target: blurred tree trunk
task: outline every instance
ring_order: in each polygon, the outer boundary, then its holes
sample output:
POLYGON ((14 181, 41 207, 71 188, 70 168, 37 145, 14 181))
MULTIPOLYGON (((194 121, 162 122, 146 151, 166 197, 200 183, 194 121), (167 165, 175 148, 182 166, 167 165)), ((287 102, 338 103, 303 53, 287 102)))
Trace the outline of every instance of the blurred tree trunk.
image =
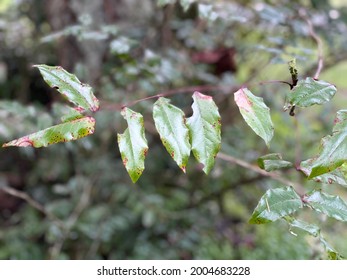
MULTIPOLYGON (((99 30, 102 25, 113 23, 118 20, 117 8, 123 2, 120 0, 106 0, 100 1, 78 0, 48 0, 44 2, 47 19, 52 29, 52 33, 62 30, 67 27, 78 23, 82 17, 89 18, 91 22, 89 26, 91 30, 99 30)), ((103 58, 107 47, 104 40, 99 41, 92 38, 79 43, 74 36, 66 36, 59 39, 58 46, 59 64, 68 70, 73 71, 77 63, 82 63, 86 68, 86 79, 91 86, 96 84, 101 75, 103 58)))

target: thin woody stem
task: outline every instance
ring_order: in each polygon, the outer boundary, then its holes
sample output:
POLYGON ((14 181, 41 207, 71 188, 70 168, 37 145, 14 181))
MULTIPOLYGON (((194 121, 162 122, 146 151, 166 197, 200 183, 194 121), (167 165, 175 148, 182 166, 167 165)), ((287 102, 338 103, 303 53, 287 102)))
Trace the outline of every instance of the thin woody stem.
MULTIPOLYGON (((220 85, 202 85, 200 86, 193 86, 174 89, 163 92, 150 96, 139 99, 123 104, 119 104, 109 103, 105 100, 103 105, 102 103, 102 108, 108 110, 115 110, 120 111, 126 107, 131 107, 143 101, 164 97, 172 96, 178 94, 188 94, 197 91, 215 91, 219 90, 230 91, 235 91, 240 88, 240 86, 220 85)), ((273 83, 280 83, 289 85, 291 88, 292 84, 286 81, 276 80, 271 81, 265 81, 257 83, 261 85, 273 83)), ((243 87, 247 87, 244 84, 243 87)))
POLYGON ((166 97, 178 94, 182 94, 191 93, 195 91, 205 91, 226 90, 233 90, 237 87, 233 86, 225 85, 203 85, 201 86, 193 86, 170 90, 163 92, 150 96, 132 101, 124 104, 123 105, 115 104, 105 104, 104 103, 103 108, 108 109, 115 109, 120 110, 124 108, 125 107, 131 107, 139 103, 140 102, 152 99, 154 99, 162 97, 166 97))
POLYGON ((0 186, 0 190, 10 195, 21 199, 25 201, 34 208, 41 212, 46 216, 55 222, 60 228, 65 229, 65 224, 57 217, 52 213, 47 210, 44 206, 35 200, 30 196, 26 193, 7 186, 0 186))
POLYGON ((304 193, 304 190, 302 186, 287 179, 282 177, 280 173, 276 172, 268 172, 259 168, 260 167, 251 164, 245 161, 223 153, 219 153, 216 157, 220 159, 240 166, 249 170, 251 170, 263 176, 271 178, 283 184, 295 187, 299 192, 304 193))
POLYGON ((308 18, 305 10, 302 11, 302 17, 305 21, 307 23, 308 27, 309 34, 316 43, 317 45, 317 68, 314 77, 314 79, 319 79, 319 77, 324 65, 323 46, 323 42, 320 37, 319 37, 315 31, 311 20, 308 18))

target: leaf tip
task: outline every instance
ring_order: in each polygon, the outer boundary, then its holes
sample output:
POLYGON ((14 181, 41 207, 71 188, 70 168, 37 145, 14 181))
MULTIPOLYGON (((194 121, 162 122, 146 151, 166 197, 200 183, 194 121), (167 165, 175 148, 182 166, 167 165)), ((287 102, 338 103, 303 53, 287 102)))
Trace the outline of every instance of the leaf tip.
POLYGON ((208 100, 212 100, 212 97, 208 95, 205 95, 197 91, 196 90, 193 94, 193 96, 201 99, 208 100))

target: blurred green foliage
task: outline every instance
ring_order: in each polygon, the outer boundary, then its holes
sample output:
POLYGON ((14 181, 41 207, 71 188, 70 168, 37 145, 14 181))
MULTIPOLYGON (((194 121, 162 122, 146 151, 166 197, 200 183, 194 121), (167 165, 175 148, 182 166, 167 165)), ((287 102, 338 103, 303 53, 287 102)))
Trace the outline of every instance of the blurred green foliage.
MULTIPOLYGON (((347 38, 341 35, 346 31, 347 8, 342 1, 303 0, 299 1, 196 1, 186 11, 174 1, 160 7, 156 1, 110 0, 85 2, 77 0, 61 1, 28 0, 24 1, 0 1, 0 139, 3 143, 59 122, 63 101, 42 80, 37 70, 30 68, 34 64, 59 65, 76 74, 82 82, 91 83, 103 109, 95 114, 97 125, 95 134, 78 141, 55 145, 44 149, 1 149, 0 185, 13 187, 26 193, 64 222, 64 228, 25 202, 0 191, 0 259, 319 259, 327 257, 318 241, 303 233, 290 234, 287 223, 279 223, 262 226, 249 225, 248 220, 259 199, 267 189, 282 185, 270 179, 219 159, 210 175, 206 176, 192 158, 184 175, 165 151, 155 130, 151 115, 153 101, 143 101, 133 108, 144 115, 149 150, 144 173, 136 185, 132 184, 122 164, 116 142, 116 133, 124 131, 125 123, 118 110, 120 104, 172 89, 198 85, 226 85, 237 88, 244 82, 269 105, 276 132, 269 152, 282 153, 285 160, 307 159, 317 153, 320 138, 330 132, 337 109, 346 108, 346 81, 343 77, 347 56, 347 38), (324 43, 325 67, 321 77, 338 86, 338 93, 333 102, 327 105, 298 110, 296 122, 282 110, 287 89, 285 84, 257 84, 269 80, 290 80, 287 62, 296 57, 300 77, 312 76, 316 69, 317 49, 300 14, 305 12, 315 26, 324 43)), ((202 93, 213 95, 222 115, 222 151, 252 163, 269 151, 243 122, 233 101, 233 91, 221 89, 202 93)), ((300 216, 319 225, 328 241, 343 255, 347 255, 346 239, 347 225, 317 215, 306 209, 300 216)), ((172 103, 190 114, 191 95, 190 91, 188 95, 172 96, 172 103)), ((306 181, 299 172, 285 171, 284 176, 303 184, 307 192, 317 184, 306 181)), ((346 190, 323 184, 323 188, 346 199, 346 190)))

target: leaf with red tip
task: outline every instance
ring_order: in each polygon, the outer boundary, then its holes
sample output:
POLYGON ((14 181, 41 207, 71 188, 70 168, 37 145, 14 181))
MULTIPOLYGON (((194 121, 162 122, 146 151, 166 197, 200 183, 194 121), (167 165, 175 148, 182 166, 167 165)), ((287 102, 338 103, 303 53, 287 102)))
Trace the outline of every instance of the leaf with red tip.
POLYGON ((246 122, 258 136, 260 136, 265 142, 268 147, 274 133, 274 129, 270 114, 270 110, 265 104, 262 98, 253 95, 251 91, 246 88, 242 88, 234 93, 234 98, 242 116, 246 122))
POLYGON ((35 148, 44 147, 61 142, 67 142, 79 139, 94 133, 95 127, 95 119, 91 117, 86 117, 74 120, 73 120, 57 125, 53 126, 29 135, 11 141, 7 143, 3 144, 3 147, 15 146, 20 147, 26 147, 30 146, 35 148))

